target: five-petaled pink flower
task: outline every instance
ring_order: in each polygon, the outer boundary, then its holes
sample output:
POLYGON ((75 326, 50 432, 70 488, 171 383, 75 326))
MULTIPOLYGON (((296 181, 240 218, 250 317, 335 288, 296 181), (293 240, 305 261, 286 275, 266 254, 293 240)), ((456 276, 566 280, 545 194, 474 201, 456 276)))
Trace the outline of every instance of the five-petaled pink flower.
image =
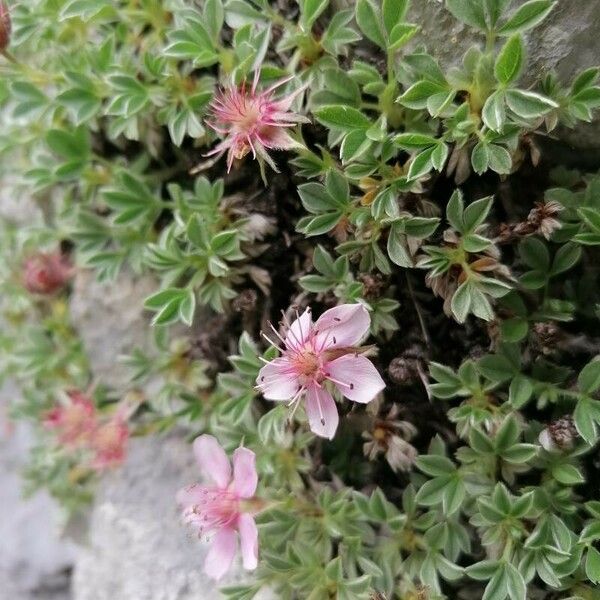
POLYGON ((184 520, 197 530, 199 536, 213 534, 212 543, 204 563, 204 569, 207 575, 218 580, 225 574, 230 567, 236 552, 239 538, 244 568, 251 570, 256 569, 258 556, 258 532, 252 513, 252 499, 255 493, 258 479, 255 464, 255 453, 241 446, 233 452, 233 476, 229 458, 214 436, 204 434, 195 439, 193 446, 195 456, 202 473, 211 482, 205 485, 196 484, 183 489, 177 495, 178 503, 182 506, 184 520))
POLYGON ((43 422, 46 427, 55 431, 60 444, 66 447, 79 447, 88 443, 96 427, 96 409, 92 400, 88 395, 76 390, 67 392, 67 400, 52 409, 45 415, 43 422))
POLYGON ((272 149, 284 150, 302 147, 285 129, 309 120, 305 117, 289 111, 294 99, 307 88, 303 86, 286 96, 276 99, 272 96, 276 89, 291 80, 293 76, 282 79, 263 91, 257 91, 259 73, 257 69, 252 87, 248 89, 245 82, 239 87, 234 85, 217 93, 212 103, 213 119, 209 124, 223 139, 208 155, 221 154, 228 151, 227 166, 230 171, 234 159, 241 159, 251 151, 254 157, 264 160, 277 172, 276 166, 266 151, 272 149))
POLYGON ((24 287, 31 293, 40 294, 52 294, 62 288, 73 275, 73 267, 66 257, 59 252, 51 253, 39 253, 30 257, 25 261, 22 275, 24 287))
POLYGON ((370 316, 362 304, 345 304, 326 311, 313 324, 309 308, 289 326, 284 338, 272 327, 282 344, 279 348, 281 355, 265 365, 259 372, 257 383, 265 398, 272 400, 290 400, 290 405, 305 397, 305 407, 311 430, 319 436, 332 439, 338 426, 339 419, 336 404, 330 392, 324 385, 329 380, 346 398, 361 403, 369 403, 386 385, 370 360, 364 356, 356 346, 370 328, 370 316))

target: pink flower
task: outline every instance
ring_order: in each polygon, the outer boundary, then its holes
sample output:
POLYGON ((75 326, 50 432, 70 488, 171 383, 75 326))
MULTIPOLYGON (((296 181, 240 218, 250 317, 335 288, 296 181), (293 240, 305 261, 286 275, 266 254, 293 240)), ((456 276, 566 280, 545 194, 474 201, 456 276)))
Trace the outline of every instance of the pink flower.
POLYGON ((9 45, 12 27, 10 13, 7 5, 3 0, 0 4, 0 52, 4 51, 9 45))
POLYGON ((305 407, 311 430, 319 436, 332 439, 338 426, 339 418, 335 401, 324 384, 328 380, 348 399, 361 403, 369 403, 386 385, 370 360, 359 353, 360 349, 355 346, 369 330, 370 316, 362 304, 346 304, 328 310, 313 324, 309 308, 289 326, 285 338, 272 328, 282 343, 281 356, 267 363, 259 372, 257 383, 265 398, 272 400, 289 400, 291 405, 305 396, 305 407))
POLYGON ((45 426, 56 431, 59 443, 67 447, 80 447, 89 441, 96 426, 96 411, 94 403, 90 397, 79 391, 70 391, 66 402, 54 408, 47 413, 43 421, 45 426))
POLYGON ((119 466, 125 460, 128 440, 129 438, 129 428, 125 419, 119 414, 117 414, 103 424, 98 425, 91 436, 90 447, 93 453, 92 467, 97 470, 103 470, 119 466))
POLYGON ((204 434, 195 439, 193 446, 194 453, 203 475, 211 482, 207 485, 196 484, 180 490, 177 496, 178 503, 183 507, 183 519, 198 531, 199 536, 213 534, 212 543, 204 563, 204 569, 207 575, 218 580, 228 571, 236 554, 239 537, 244 568, 251 570, 256 569, 258 557, 258 534, 256 525, 250 509, 257 485, 258 478, 255 466, 255 453, 243 447, 237 448, 233 454, 233 477, 229 458, 214 436, 204 434))
POLYGON ((303 86, 294 92, 279 99, 273 99, 273 91, 290 80, 293 76, 281 80, 265 90, 258 92, 256 88, 258 83, 259 71, 256 71, 254 81, 250 89, 247 89, 245 81, 241 87, 232 86, 217 93, 211 105, 214 119, 210 126, 224 138, 208 155, 213 155, 228 152, 227 160, 228 170, 230 170, 234 159, 241 159, 251 151, 254 157, 264 160, 277 172, 276 166, 266 151, 272 149, 285 150, 303 146, 292 138, 285 128, 292 127, 301 122, 308 122, 307 118, 289 111, 294 99, 307 88, 303 86))
POLYGON ((61 289, 73 275, 73 268, 69 261, 59 252, 52 253, 39 253, 27 259, 24 264, 23 275, 23 286, 31 293, 49 295, 61 289))

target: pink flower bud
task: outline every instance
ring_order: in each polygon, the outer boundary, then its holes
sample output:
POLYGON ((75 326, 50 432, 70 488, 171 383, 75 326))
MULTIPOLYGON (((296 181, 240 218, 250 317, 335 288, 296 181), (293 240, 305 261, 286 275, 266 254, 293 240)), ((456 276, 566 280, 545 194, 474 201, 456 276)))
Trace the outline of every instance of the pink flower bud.
POLYGON ((5 2, 0 2, 0 51, 4 50, 9 46, 12 27, 10 15, 8 7, 5 2))
POLYGON ((127 423, 121 415, 116 415, 110 420, 98 426, 94 432, 91 439, 91 448, 94 454, 92 466, 98 470, 102 470, 118 466, 125 460, 128 440, 130 432, 127 423))
POLYGON ((62 288, 73 275, 73 268, 68 259, 58 252, 52 253, 39 253, 27 259, 24 264, 23 273, 23 285, 30 293, 47 295, 52 294, 62 288))
POLYGON ((96 410, 92 399, 82 392, 74 390, 68 392, 66 401, 58 405, 46 414, 43 421, 45 427, 55 431, 61 445, 72 448, 87 445, 96 426, 96 410))

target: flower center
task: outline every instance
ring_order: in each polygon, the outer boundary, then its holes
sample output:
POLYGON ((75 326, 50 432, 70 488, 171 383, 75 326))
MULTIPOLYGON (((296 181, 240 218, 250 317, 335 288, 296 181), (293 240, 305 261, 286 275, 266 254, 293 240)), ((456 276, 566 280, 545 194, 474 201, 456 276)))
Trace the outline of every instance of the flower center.
POLYGON ((313 378, 317 376, 321 369, 321 364, 319 358, 315 352, 310 350, 301 352, 294 360, 297 371, 300 375, 310 378, 313 378))
POLYGON ((236 519, 240 512, 240 501, 236 494, 227 490, 217 488, 203 487, 197 487, 199 497, 194 504, 185 508, 183 516, 185 521, 192 526, 196 527, 200 536, 219 528, 229 525, 236 519))

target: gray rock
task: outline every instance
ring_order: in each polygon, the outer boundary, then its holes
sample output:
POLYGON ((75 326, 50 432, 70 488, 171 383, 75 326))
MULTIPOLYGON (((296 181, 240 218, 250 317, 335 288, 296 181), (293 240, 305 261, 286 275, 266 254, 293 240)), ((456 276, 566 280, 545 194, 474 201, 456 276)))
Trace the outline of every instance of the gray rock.
MULTIPOLYGON (((28 499, 23 499, 22 494, 23 481, 21 475, 24 458, 32 441, 32 433, 26 424, 21 422, 12 430, 3 419, 0 425, 4 430, 0 435, 0 538, 0 598, 14 600, 70 600, 70 572, 76 553, 76 546, 61 537, 61 512, 47 493, 41 492, 28 499)), ((6 385, 0 393, 0 405, 6 405, 7 399, 14 398, 18 391, 12 386, 6 385)))
POLYGON ((122 272, 114 283, 101 283, 96 280, 93 272, 89 270, 79 270, 75 279, 70 303, 72 320, 82 339, 94 373, 105 385, 122 392, 129 383, 130 373, 118 360, 119 356, 127 353, 137 346, 144 346, 148 335, 149 321, 144 313, 143 306, 144 298, 157 289, 155 280, 150 277, 135 277, 129 272, 122 272))
MULTIPOLYGON (((140 438, 132 442, 127 462, 124 467, 107 476, 97 497, 91 520, 89 547, 82 549, 73 580, 74 600, 199 600, 220 598, 215 584, 203 574, 202 565, 207 546, 189 533, 181 523, 174 497, 179 488, 198 480, 198 471, 194 463, 190 446, 180 434, 163 438, 140 438)), ((243 576, 239 563, 226 583, 234 582, 243 576)))

